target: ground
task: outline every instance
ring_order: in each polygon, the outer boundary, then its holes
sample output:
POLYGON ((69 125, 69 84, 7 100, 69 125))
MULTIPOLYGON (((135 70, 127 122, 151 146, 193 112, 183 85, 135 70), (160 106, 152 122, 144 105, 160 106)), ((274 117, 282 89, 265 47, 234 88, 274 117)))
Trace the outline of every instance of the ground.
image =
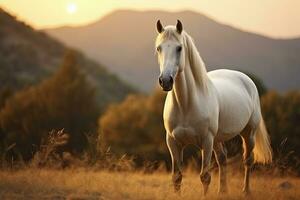
MULTIPOLYGON (((188 172, 184 173, 183 183, 181 197, 173 193, 170 174, 164 172, 160 172, 149 174, 145 174, 141 172, 118 172, 98 171, 87 169, 74 169, 60 170, 38 169, 25 169, 27 170, 11 171, 4 170, 0 171, 0 199, 121 199, 119 200, 127 199, 144 200, 167 199, 178 200, 186 199, 190 200, 195 199, 202 199, 202 189, 199 177, 196 173, 188 172)), ((252 191, 251 199, 285 199, 300 199, 300 179, 292 177, 279 177, 258 175, 254 175, 251 181, 252 191)), ((242 179, 240 174, 234 175, 229 175, 229 194, 225 196, 217 196, 217 176, 213 173, 213 178, 207 199, 243 199, 244 197, 241 191, 242 187, 242 179)))

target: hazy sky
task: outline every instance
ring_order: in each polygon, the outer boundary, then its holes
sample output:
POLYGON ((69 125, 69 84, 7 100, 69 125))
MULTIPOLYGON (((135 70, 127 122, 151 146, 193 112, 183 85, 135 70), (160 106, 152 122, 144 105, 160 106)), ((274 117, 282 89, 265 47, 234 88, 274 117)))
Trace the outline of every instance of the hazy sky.
POLYGON ((140 10, 159 9, 171 11, 186 10, 192 10, 200 12, 209 16, 218 21, 246 30, 255 32, 274 37, 293 37, 300 36, 300 0, 0 0, 0 6, 18 16, 19 19, 23 20, 39 29, 43 28, 54 27, 65 25, 78 25, 90 23, 97 20, 108 13, 118 9, 136 9, 140 10))

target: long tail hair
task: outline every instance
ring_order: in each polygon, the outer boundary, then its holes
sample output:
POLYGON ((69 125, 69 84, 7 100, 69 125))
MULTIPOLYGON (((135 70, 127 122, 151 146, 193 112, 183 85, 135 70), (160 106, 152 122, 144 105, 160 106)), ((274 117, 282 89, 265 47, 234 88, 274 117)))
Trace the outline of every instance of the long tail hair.
POLYGON ((272 162, 272 151, 270 143, 270 139, 267 131, 265 125, 263 118, 261 116, 261 120, 259 126, 255 135, 255 145, 253 150, 254 158, 254 162, 257 163, 267 164, 272 162))

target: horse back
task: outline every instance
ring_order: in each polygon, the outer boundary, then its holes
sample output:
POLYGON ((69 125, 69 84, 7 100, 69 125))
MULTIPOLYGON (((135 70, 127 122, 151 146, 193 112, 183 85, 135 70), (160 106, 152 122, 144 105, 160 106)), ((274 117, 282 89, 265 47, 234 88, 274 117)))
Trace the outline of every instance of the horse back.
POLYGON ((254 112, 260 112, 259 102, 257 89, 253 81, 246 75, 244 73, 232 70, 227 70, 223 69, 209 72, 208 75, 213 84, 217 93, 218 100, 219 106, 219 121, 218 130, 219 134, 231 134, 235 135, 240 133, 248 123, 254 112))

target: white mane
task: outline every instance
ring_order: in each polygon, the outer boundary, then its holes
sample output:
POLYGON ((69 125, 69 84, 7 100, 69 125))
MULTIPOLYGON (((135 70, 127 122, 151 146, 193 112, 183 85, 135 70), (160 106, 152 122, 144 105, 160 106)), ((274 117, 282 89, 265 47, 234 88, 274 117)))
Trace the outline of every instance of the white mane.
POLYGON ((207 71, 204 63, 194 43, 192 38, 185 32, 183 32, 184 44, 186 51, 186 57, 188 57, 189 62, 189 66, 190 66, 194 77, 196 82, 196 83, 200 84, 198 86, 202 88, 205 92, 207 89, 207 79, 208 79, 207 75, 207 71))

